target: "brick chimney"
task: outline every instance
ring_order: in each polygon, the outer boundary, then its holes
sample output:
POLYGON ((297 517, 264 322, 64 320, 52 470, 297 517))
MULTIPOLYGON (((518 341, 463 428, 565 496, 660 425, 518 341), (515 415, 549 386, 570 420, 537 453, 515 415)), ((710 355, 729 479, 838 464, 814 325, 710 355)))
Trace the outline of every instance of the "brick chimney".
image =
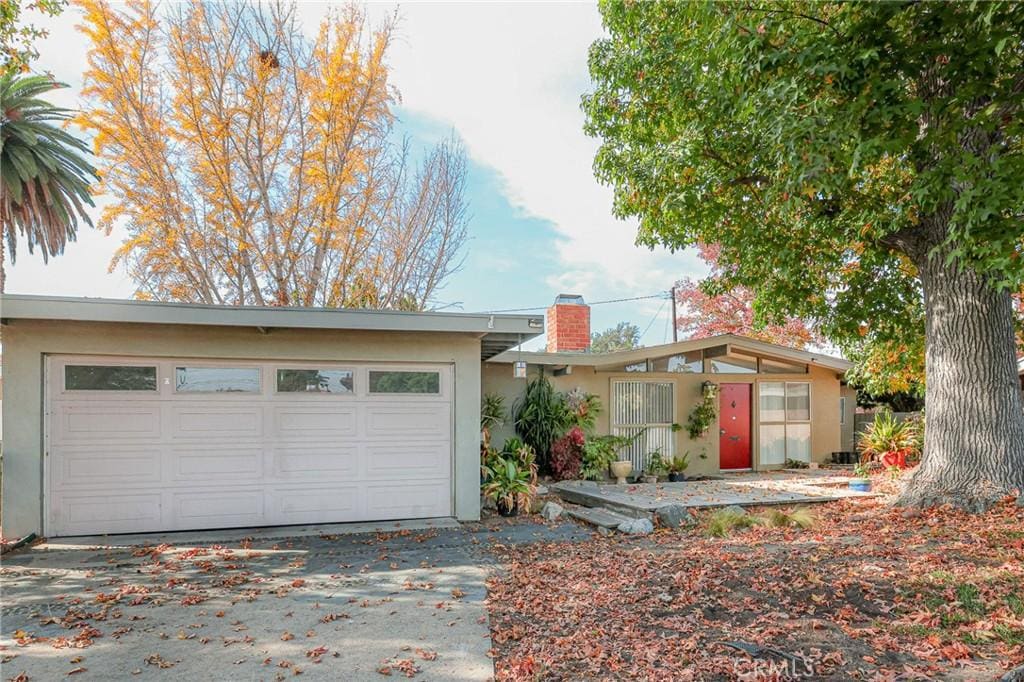
POLYGON ((547 352, 586 352, 590 346, 590 309, 581 295, 571 294, 559 294, 552 305, 548 308, 546 316, 546 328, 547 352))

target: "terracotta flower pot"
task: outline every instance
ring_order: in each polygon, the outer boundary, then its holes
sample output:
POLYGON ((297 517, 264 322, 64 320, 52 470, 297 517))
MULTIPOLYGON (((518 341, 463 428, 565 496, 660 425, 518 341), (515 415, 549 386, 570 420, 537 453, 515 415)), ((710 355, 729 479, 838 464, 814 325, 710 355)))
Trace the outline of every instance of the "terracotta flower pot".
POLYGON ((618 484, 625 484, 627 478, 632 471, 632 463, 628 460, 619 460, 611 463, 610 467, 612 475, 616 478, 618 484))

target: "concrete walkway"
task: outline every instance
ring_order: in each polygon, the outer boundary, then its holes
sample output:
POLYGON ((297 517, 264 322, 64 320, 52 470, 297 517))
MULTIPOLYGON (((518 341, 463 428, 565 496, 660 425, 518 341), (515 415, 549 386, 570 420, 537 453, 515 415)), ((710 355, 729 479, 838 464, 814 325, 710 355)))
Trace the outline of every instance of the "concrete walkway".
POLYGON ((689 508, 703 508, 735 505, 748 506, 824 502, 853 497, 872 497, 872 493, 855 492, 847 487, 849 477, 846 473, 829 470, 799 470, 774 472, 749 472, 723 475, 721 480, 707 480, 649 484, 596 484, 579 481, 563 482, 553 486, 553 490, 571 501, 592 506, 604 506, 647 514, 666 504, 680 504, 689 508))
POLYGON ((588 538, 589 534, 571 522, 551 527, 523 521, 511 525, 498 521, 457 527, 397 528, 375 533, 351 534, 326 532, 289 536, 285 530, 239 538, 239 533, 161 536, 161 544, 136 544, 138 537, 103 538, 103 544, 59 541, 4 555, 0 572, 3 588, 0 658, 3 680, 25 673, 31 680, 62 679, 71 672, 75 680, 279 680, 301 675, 302 680, 379 680, 387 673, 400 680, 408 673, 430 680, 486 680, 492 677, 485 582, 493 566, 486 549, 491 545, 588 538))

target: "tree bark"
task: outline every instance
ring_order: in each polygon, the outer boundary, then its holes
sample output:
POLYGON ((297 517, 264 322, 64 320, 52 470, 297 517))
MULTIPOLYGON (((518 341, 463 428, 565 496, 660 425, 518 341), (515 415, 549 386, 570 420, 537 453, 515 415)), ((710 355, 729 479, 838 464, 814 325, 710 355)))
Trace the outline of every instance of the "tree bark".
POLYGON ((948 503, 972 511, 984 511, 999 499, 1024 490, 1024 412, 1017 369, 1012 301, 1008 290, 999 291, 974 270, 955 261, 949 262, 944 248, 934 250, 922 248, 913 256, 923 285, 926 320, 926 346, 925 443, 922 461, 899 499, 899 504, 928 507, 948 503))

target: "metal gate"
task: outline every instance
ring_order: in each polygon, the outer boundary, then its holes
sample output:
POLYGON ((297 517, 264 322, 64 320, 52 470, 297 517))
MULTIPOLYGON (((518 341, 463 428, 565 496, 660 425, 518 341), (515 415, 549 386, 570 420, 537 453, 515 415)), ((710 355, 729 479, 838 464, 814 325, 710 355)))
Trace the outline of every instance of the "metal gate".
POLYGON ((674 404, 674 381, 644 380, 612 380, 612 434, 635 438, 633 442, 622 450, 623 457, 631 461, 635 471, 644 471, 653 453, 658 452, 665 461, 670 460, 674 455, 673 417, 675 413, 674 404))

